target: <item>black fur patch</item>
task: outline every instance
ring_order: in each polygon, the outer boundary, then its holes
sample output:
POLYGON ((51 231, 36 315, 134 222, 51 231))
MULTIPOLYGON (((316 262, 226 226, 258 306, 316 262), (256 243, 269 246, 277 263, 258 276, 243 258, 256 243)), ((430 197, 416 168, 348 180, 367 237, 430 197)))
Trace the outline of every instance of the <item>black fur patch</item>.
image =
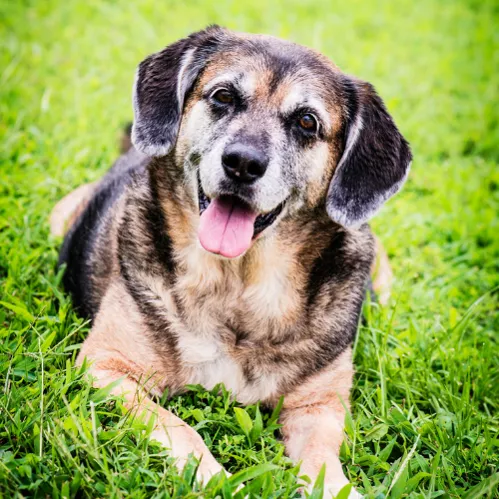
POLYGON ((84 317, 94 318, 102 298, 101 293, 94 281, 97 266, 99 275, 110 274, 111 256, 104 253, 110 249, 97 245, 99 236, 108 237, 106 226, 109 221, 107 216, 109 211, 124 192, 127 186, 132 180, 133 174, 144 170, 145 166, 144 158, 137 155, 136 151, 132 151, 118 160, 104 178, 86 208, 75 222, 65 237, 60 253, 58 265, 66 264, 66 269, 63 279, 63 284, 66 290, 71 293, 75 306, 84 317))
POLYGON ((111 184, 97 193, 66 236, 59 257, 59 265, 65 264, 66 268, 63 279, 64 288, 71 293, 74 305, 82 316, 94 318, 98 307, 98 302, 91 283, 92 271, 90 267, 90 261, 94 248, 94 242, 97 234, 96 225, 105 217, 105 213, 111 205, 116 189, 116 185, 111 184))
POLYGON ((332 279, 338 282, 348 279, 352 272, 352 264, 349 260, 348 255, 345 255, 345 240, 346 236, 344 231, 338 231, 332 234, 330 243, 317 259, 316 259, 308 279, 307 294, 307 301, 308 307, 313 306, 318 294, 326 283, 332 279))
POLYGON ((340 161, 330 186, 327 201, 327 210, 333 220, 344 226, 357 226, 368 220, 388 198, 398 191, 406 177, 412 156, 408 144, 395 125, 383 102, 370 84, 345 77, 344 90, 347 97, 347 108, 349 116, 346 128, 346 142, 342 160, 340 161))
POLYGON ((166 316, 160 297, 154 294, 153 290, 142 282, 141 276, 148 275, 155 279, 159 278, 163 280, 165 288, 170 289, 175 280, 176 263, 173 257, 171 240, 166 228, 166 222, 164 214, 160 206, 160 198, 158 194, 158 187, 150 165, 148 170, 134 180, 136 184, 136 189, 142 191, 139 195, 131 197, 126 207, 118 234, 118 254, 120 273, 127 289, 137 305, 148 328, 153 341, 159 350, 167 348, 171 357, 176 358, 176 337, 166 316), (137 231, 141 227, 140 237, 137 237, 137 231))
POLYGON ((136 78, 134 104, 135 116, 133 132, 134 145, 141 151, 152 156, 164 156, 169 152, 175 143, 180 123, 185 97, 192 87, 205 66, 210 55, 214 54, 224 34, 223 30, 216 26, 212 26, 204 30, 193 34, 170 45, 163 50, 146 58, 139 65, 136 78), (179 89, 179 74, 182 67, 183 77, 180 82, 183 89, 179 89))

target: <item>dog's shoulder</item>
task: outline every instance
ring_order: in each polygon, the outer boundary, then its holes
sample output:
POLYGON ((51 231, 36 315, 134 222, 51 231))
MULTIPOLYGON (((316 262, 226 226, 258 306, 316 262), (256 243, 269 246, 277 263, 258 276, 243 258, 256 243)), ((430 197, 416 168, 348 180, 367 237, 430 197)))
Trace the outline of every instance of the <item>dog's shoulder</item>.
POLYGON ((75 305, 84 316, 94 317, 102 297, 103 290, 112 272, 117 259, 116 230, 120 222, 120 210, 126 197, 135 191, 133 185, 144 183, 144 179, 147 175, 147 158, 133 149, 120 157, 95 189, 85 208, 77 218, 65 236, 59 258, 59 265, 66 265, 66 270, 63 278, 65 289, 72 294, 75 305))
POLYGON ((322 241, 321 250, 311 266, 308 278, 307 293, 308 303, 312 304, 316 299, 318 295, 345 283, 349 284, 350 289, 363 288, 368 277, 375 254, 375 244, 373 235, 367 223, 357 229, 346 229, 339 227, 321 236, 322 241))

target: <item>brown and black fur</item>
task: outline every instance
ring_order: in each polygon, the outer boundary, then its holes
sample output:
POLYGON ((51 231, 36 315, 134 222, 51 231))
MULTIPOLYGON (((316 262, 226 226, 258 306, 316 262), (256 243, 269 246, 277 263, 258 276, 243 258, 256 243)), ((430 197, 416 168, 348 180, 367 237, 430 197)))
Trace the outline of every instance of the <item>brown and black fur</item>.
MULTIPOLYGON (((329 466, 328 487, 334 493, 346 482, 337 457, 343 419, 351 383, 352 370, 350 354, 375 254, 375 242, 366 221, 405 181, 411 152, 371 85, 346 76, 324 57, 302 47, 261 36, 235 34, 216 26, 179 41, 139 65, 135 94, 134 142, 80 206, 81 213, 68 229, 59 260, 67 266, 63 282, 81 313, 93 319, 93 329, 78 358, 91 360, 98 386, 128 374, 123 390, 136 391, 147 378, 146 391, 174 393, 197 381, 210 389, 216 382, 233 383, 234 396, 244 403, 260 401, 271 406, 284 394, 283 431, 291 458, 303 461, 303 471, 315 476, 324 461, 329 466), (203 175, 203 156, 207 150, 191 148, 194 109, 207 97, 202 91, 219 72, 230 70, 230 60, 258 60, 257 82, 251 85, 253 105, 241 98, 230 111, 242 124, 234 139, 266 151, 277 144, 268 154, 279 159, 279 181, 286 193, 275 222, 255 238, 251 248, 237 259, 223 259, 200 249, 196 235, 199 214, 197 178, 203 175), (328 116, 314 136, 295 129, 296 115, 265 114, 287 100, 288 80, 298 72, 312 75, 328 116), (312 178, 305 170, 316 150, 319 164, 312 178), (326 438, 331 432, 330 445, 323 446, 321 434, 314 434, 316 424, 326 438), (196 360, 213 344, 213 358, 196 360), (273 139, 278 127, 282 142, 273 139)), ((168 426, 173 414, 128 394, 130 407, 138 404, 160 414, 156 438, 170 446, 181 464, 187 449, 201 457, 200 476, 204 478, 220 469, 200 440, 180 421, 181 431, 168 426), (175 451, 174 438, 182 450, 175 451)), ((231 128, 226 110, 214 108, 209 111, 213 144, 231 128)), ((258 193, 224 180, 220 185, 224 192, 253 202, 258 193)))

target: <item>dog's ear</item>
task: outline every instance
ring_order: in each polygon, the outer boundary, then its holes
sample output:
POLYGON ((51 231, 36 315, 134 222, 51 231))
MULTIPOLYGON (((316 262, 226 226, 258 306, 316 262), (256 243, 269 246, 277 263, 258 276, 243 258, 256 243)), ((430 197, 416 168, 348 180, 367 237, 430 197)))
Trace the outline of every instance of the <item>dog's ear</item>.
POLYGON ((348 119, 345 131, 345 144, 342 156, 338 164, 329 187, 326 204, 328 214, 332 220, 346 227, 357 227, 372 217, 385 201, 399 190, 406 179, 412 157, 409 145, 396 127, 383 102, 370 84, 346 77, 343 86, 347 100, 348 119))
POLYGON ((227 31, 217 26, 211 26, 206 29, 195 33, 170 45, 161 51, 150 56, 140 63, 136 75, 133 93, 134 121, 132 131, 132 142, 138 150, 149 156, 164 156, 170 152, 176 141, 186 96, 211 55, 216 52, 227 31))

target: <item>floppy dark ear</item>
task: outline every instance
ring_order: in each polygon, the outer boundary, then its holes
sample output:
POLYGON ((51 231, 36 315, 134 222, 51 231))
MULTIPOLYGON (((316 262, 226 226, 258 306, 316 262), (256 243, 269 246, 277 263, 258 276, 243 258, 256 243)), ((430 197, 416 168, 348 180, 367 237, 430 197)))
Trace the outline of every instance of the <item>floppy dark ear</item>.
POLYGON ((193 85, 208 59, 216 50, 223 37, 225 30, 217 26, 212 26, 204 30, 193 34, 172 44, 161 51, 150 56, 140 63, 136 75, 133 94, 134 120, 132 132, 132 142, 138 150, 149 156, 163 156, 169 153, 175 143, 179 129, 185 97, 193 85))
POLYGON ((346 78, 344 85, 348 102, 349 117, 346 129, 346 139, 344 151, 331 181, 326 202, 327 212, 332 220, 346 227, 359 226, 373 216, 386 200, 398 191, 406 179, 412 157, 408 143, 400 133, 380 98, 370 84, 346 78))

